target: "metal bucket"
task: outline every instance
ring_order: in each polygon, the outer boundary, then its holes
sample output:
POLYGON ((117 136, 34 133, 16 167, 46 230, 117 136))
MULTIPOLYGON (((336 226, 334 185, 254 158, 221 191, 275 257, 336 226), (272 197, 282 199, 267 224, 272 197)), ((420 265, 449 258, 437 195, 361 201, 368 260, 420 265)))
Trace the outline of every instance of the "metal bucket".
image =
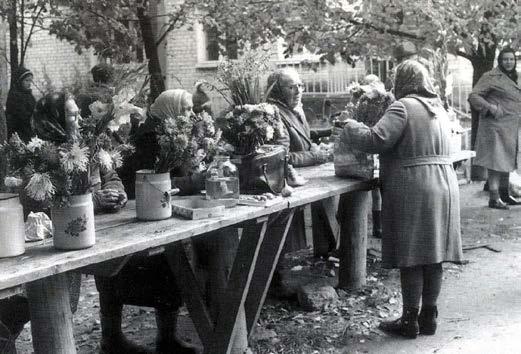
POLYGON ((91 247, 95 244, 95 234, 94 211, 92 198, 92 194, 88 194, 72 196, 70 198, 70 205, 63 207, 51 207, 51 217, 54 228, 53 243, 55 248, 65 250, 74 250, 83 249, 91 247))
POLYGON ((145 220, 160 220, 170 218, 172 214, 171 199, 171 195, 178 193, 179 189, 172 189, 170 175, 169 173, 156 173, 152 170, 140 170, 136 172, 135 192, 136 206, 136 214, 138 219, 145 220))
POLYGON ((25 228, 24 223, 23 208, 20 202, 18 194, 6 193, 0 193, 0 258, 17 256, 23 254, 25 251, 25 228))

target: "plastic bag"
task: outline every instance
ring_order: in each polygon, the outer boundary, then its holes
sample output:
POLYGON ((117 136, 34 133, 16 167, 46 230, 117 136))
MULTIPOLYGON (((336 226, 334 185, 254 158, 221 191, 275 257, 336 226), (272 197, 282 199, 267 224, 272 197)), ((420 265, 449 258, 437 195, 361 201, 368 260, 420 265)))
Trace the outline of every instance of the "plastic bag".
POLYGON ((52 237, 53 233, 53 228, 52 223, 49 217, 43 212, 38 212, 36 213, 30 212, 25 223, 25 241, 28 242, 37 241, 52 237))

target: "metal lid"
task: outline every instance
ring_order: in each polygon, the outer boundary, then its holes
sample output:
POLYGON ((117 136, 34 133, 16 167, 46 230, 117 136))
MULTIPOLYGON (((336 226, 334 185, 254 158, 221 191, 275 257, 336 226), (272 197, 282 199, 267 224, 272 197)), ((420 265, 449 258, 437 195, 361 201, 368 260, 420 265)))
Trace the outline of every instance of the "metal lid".
POLYGON ((16 198, 20 197, 19 196, 18 194, 12 193, 0 193, 0 201, 5 200, 16 198))

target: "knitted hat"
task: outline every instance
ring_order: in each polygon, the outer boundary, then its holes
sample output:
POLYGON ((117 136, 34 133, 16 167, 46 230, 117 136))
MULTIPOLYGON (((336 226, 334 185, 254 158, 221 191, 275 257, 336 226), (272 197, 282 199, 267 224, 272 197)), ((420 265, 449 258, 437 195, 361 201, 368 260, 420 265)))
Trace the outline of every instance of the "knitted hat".
POLYGON ((32 72, 28 69, 22 66, 18 68, 16 75, 18 77, 17 81, 20 82, 29 76, 34 76, 32 72))

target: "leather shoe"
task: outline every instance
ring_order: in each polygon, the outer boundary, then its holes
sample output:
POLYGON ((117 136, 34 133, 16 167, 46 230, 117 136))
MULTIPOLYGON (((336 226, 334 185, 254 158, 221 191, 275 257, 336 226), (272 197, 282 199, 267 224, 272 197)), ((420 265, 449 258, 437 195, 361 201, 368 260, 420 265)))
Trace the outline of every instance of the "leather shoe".
POLYGON ((506 196, 508 197, 502 198, 505 203, 509 205, 520 205, 521 203, 521 201, 517 200, 517 199, 510 195, 506 196))
POLYGON ((489 207, 491 208, 503 210, 508 210, 509 208, 507 204, 500 199, 496 199, 498 200, 489 200, 489 207))

